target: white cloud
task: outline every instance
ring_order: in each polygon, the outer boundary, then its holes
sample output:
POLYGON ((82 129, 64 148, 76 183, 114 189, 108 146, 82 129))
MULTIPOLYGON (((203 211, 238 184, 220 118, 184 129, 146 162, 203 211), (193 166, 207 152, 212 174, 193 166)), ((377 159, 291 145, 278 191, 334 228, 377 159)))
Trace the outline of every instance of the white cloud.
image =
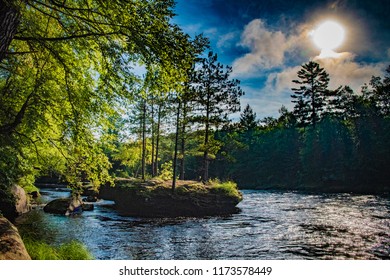
POLYGON ((264 23, 261 19, 255 19, 246 26, 241 36, 240 46, 241 45, 249 48, 250 52, 243 56, 237 59, 233 63, 233 68, 234 74, 238 76, 242 75, 247 76, 257 75, 256 70, 263 68, 268 69, 282 65, 284 61, 284 56, 285 52, 288 47, 288 41, 285 35, 280 31, 276 31, 276 32, 268 30, 264 23))
POLYGON ((361 86, 369 82, 372 76, 383 76, 383 71, 386 65, 383 63, 359 63, 355 61, 355 55, 348 52, 338 54, 340 55, 336 58, 325 58, 315 57, 314 61, 318 62, 326 71, 330 76, 330 88, 336 88, 341 85, 347 85, 351 87, 355 92, 360 92, 361 86))
POLYGON ((218 38, 217 47, 219 48, 223 48, 231 45, 231 41, 237 36, 237 33, 235 32, 230 32, 223 35, 218 38))
POLYGON ((280 31, 275 31, 268 29, 263 20, 259 19, 255 19, 245 26, 244 30, 241 36, 240 45, 249 49, 249 53, 237 59, 233 63, 233 75, 240 77, 253 77, 259 75, 259 71, 263 70, 267 70, 283 66, 285 62, 287 53, 291 54, 290 58, 294 57, 293 52, 299 49, 306 51, 309 47, 306 47, 308 38, 308 31, 305 25, 298 26, 294 29, 296 33, 287 34, 280 31))
POLYGON ((283 70, 284 71, 278 72, 274 72, 268 75, 267 81, 265 85, 265 90, 270 93, 276 95, 286 93, 292 93, 291 88, 292 88, 296 85, 291 81, 297 79, 297 72, 300 70, 301 66, 295 66, 293 67, 288 67, 283 70))
POLYGON ((191 24, 183 25, 182 28, 185 33, 192 34, 197 34, 201 33, 202 29, 202 24, 198 23, 194 24, 191 24))
MULTIPOLYGON (((342 85, 349 85, 356 93, 360 92, 361 88, 365 83, 369 83, 372 76, 383 76, 383 71, 386 65, 383 63, 377 63, 367 64, 359 63, 354 61, 355 57, 353 54, 345 52, 346 53, 340 53, 340 56, 336 58, 323 58, 315 57, 313 60, 319 63, 325 70, 329 74, 330 78, 329 88, 334 89, 342 85)), ((291 88, 297 86, 292 81, 297 78, 297 72, 301 69, 301 65, 298 66, 288 67, 279 72, 274 72, 269 74, 264 88, 262 91, 275 95, 289 96, 292 92, 291 88)))
MULTIPOLYGON (((259 88, 254 88, 250 83, 242 87, 247 94, 241 99, 242 108, 248 104, 253 108, 260 118, 271 116, 277 117, 279 108, 284 104, 290 111, 293 106, 291 99, 292 89, 297 86, 292 81, 297 79, 297 73, 301 68, 303 64, 313 60, 319 63, 330 75, 329 89, 334 89, 341 85, 348 85, 358 94, 362 85, 369 82, 372 76, 383 76, 383 72, 387 65, 381 62, 377 63, 359 62, 355 54, 348 52, 343 52, 332 58, 320 57, 319 50, 315 48, 310 38, 309 33, 312 28, 312 24, 302 24, 286 32, 270 30, 261 19, 255 19, 247 25, 241 35, 240 45, 248 48, 248 53, 236 59, 233 63, 233 76, 244 81, 248 78, 263 77, 267 75, 266 82, 259 88)), ((386 52, 390 59, 390 47, 386 52)))
POLYGON ((218 34, 218 29, 214 27, 210 28, 209 28, 204 31, 204 35, 205 34, 208 36, 216 36, 217 32, 218 34))

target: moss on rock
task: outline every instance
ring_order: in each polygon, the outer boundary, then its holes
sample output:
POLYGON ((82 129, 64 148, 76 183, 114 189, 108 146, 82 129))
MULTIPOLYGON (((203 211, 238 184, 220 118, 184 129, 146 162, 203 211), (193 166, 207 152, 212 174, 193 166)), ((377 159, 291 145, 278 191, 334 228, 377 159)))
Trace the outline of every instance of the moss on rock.
POLYGON ((172 192, 171 185, 172 181, 164 181, 155 179, 144 181, 133 179, 116 179, 114 187, 106 186, 101 188, 99 196, 104 199, 114 200, 117 208, 122 214, 133 216, 146 217, 167 217, 190 216, 196 217, 203 216, 232 214, 238 211, 237 205, 242 199, 242 195, 238 190, 234 183, 225 184, 217 183, 205 184, 194 181, 177 181, 177 186, 174 192, 172 192))

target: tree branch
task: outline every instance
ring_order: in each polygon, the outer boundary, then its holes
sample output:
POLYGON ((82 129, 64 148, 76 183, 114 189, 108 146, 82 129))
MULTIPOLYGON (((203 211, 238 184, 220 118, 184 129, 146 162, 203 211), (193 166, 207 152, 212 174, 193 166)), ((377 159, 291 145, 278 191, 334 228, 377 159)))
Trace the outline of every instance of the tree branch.
POLYGON ((117 32, 110 32, 108 33, 94 33, 78 34, 62 37, 53 37, 49 38, 41 37, 35 37, 15 36, 14 38, 15 40, 26 41, 63 41, 75 39, 79 38, 83 38, 95 36, 102 36, 117 35, 121 33, 117 32))

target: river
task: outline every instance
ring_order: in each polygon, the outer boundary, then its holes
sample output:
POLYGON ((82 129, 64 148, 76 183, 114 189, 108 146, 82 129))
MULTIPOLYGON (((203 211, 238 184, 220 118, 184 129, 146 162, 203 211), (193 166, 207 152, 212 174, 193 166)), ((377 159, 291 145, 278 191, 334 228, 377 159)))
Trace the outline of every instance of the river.
MULTIPOLYGON (((121 216, 112 208, 113 202, 103 200, 96 203, 94 211, 86 212, 79 216, 69 217, 43 213, 42 209, 36 209, 18 219, 17 223, 21 231, 39 231, 41 238, 54 245, 73 240, 77 240, 85 244, 96 259, 283 259, 390 259, 390 198, 381 196, 341 194, 307 194, 292 192, 282 192, 243 190, 244 198, 239 205, 240 213, 224 217, 152 219, 125 217, 121 216)), ((48 201, 54 198, 68 196, 69 192, 59 189, 42 189, 42 201, 48 201)))

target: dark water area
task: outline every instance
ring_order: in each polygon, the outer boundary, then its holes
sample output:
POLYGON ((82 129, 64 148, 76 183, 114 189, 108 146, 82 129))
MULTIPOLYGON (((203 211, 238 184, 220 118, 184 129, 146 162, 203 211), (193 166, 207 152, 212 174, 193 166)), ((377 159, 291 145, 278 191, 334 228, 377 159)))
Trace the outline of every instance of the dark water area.
MULTIPOLYGON (((95 204, 95 210, 78 216, 68 217, 44 213, 41 209, 36 209, 18 219, 17 223, 22 234, 35 233, 52 245, 57 245, 75 239, 85 244, 96 259, 280 259, 390 259, 390 198, 381 196, 341 194, 310 194, 244 190, 244 199, 239 205, 240 213, 224 217, 151 219, 127 217, 123 217, 112 208, 114 202, 101 200, 95 204)), ((43 200, 48 201, 54 198, 69 196, 68 192, 58 189, 42 189, 43 200)))

